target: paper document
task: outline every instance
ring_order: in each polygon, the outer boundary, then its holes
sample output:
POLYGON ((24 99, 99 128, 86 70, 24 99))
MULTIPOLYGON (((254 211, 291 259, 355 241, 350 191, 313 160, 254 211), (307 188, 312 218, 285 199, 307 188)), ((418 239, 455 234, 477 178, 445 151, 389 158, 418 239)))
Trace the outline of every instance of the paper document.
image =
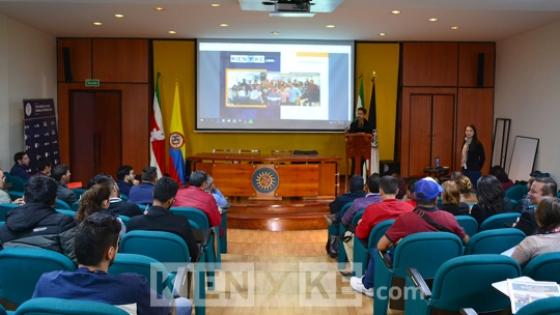
POLYGON ((528 277, 518 277, 520 278, 510 279, 492 284, 492 286, 510 298, 512 314, 517 313, 521 308, 530 303, 540 299, 557 296, 560 296, 560 286, 555 282, 536 281, 528 277))

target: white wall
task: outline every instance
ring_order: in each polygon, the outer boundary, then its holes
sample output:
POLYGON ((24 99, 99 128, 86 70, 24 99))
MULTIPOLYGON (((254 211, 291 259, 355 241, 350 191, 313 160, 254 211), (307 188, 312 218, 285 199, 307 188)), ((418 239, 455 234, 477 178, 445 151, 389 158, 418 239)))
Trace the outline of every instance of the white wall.
POLYGON ((22 98, 54 98, 56 103, 56 40, 54 36, 20 23, 0 13, 0 167, 9 170, 12 164, 12 157, 15 152, 23 150, 24 146, 23 139, 23 111, 22 98))
POLYGON ((560 179, 560 20, 535 30, 523 33, 497 42, 495 101, 495 117, 512 118, 508 164, 511 159, 512 145, 516 135, 539 138, 540 140, 535 169, 550 172, 556 180, 560 179))

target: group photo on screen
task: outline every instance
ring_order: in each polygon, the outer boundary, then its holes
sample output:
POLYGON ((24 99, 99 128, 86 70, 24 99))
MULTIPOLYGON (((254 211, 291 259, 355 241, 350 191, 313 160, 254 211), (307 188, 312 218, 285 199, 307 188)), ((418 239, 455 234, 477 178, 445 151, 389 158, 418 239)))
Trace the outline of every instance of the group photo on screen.
POLYGON ((265 108, 268 106, 320 106, 320 73, 284 73, 261 71, 255 71, 255 69, 227 69, 226 81, 227 91, 225 101, 225 107, 242 107, 265 108))

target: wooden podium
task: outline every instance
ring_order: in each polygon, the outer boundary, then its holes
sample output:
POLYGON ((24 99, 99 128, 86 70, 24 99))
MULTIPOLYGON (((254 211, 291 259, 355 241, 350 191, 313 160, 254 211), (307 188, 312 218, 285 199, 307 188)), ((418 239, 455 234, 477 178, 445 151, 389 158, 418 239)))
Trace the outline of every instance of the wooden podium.
MULTIPOLYGON (((346 149, 346 169, 350 171, 350 161, 352 161, 353 169, 349 175, 357 175, 361 174, 362 161, 369 161, 371 158, 371 148, 372 134, 366 133, 348 133, 345 135, 346 149)), ((368 166, 367 168, 368 170, 368 176, 370 171, 368 166)))

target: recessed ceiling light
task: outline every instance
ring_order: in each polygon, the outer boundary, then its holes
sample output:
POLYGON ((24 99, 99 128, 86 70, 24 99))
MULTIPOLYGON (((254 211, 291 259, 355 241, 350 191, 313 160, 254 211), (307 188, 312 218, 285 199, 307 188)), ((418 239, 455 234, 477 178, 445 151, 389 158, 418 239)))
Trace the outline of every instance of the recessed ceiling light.
POLYGON ((397 15, 401 13, 399 10, 392 10, 391 13, 395 15, 397 15))
POLYGON ((163 11, 164 9, 164 8, 160 6, 156 6, 155 8, 154 6, 154 10, 159 11, 163 11))
POLYGON ((453 30, 458 30, 459 28, 459 26, 451 26, 450 29, 453 30))
POLYGON ((386 36, 386 33, 382 32, 378 33, 378 35, 384 37, 382 36, 386 36))
POLYGON ((428 21, 433 22, 437 22, 438 20, 438 18, 434 17, 428 19, 430 20, 428 21))
POLYGON ((229 25, 230 24, 223 23, 218 26, 223 27, 228 27, 229 25))
POLYGON ((93 21, 93 25, 98 26, 100 26, 104 24, 101 22, 95 21, 94 23, 93 21))
POLYGON ((222 6, 218 3, 212 3, 211 6, 214 7, 219 7, 222 6))
POLYGON ((168 33, 171 34, 176 34, 176 31, 172 30, 169 30, 168 33))
POLYGON ((333 24, 328 24, 330 25, 325 25, 326 28, 334 28, 337 26, 333 24))
POLYGON ((124 15, 119 13, 117 13, 113 16, 115 16, 115 18, 124 18, 124 15))
POLYGON ((281 34, 277 31, 272 31, 271 34, 274 35, 278 35, 281 34))

